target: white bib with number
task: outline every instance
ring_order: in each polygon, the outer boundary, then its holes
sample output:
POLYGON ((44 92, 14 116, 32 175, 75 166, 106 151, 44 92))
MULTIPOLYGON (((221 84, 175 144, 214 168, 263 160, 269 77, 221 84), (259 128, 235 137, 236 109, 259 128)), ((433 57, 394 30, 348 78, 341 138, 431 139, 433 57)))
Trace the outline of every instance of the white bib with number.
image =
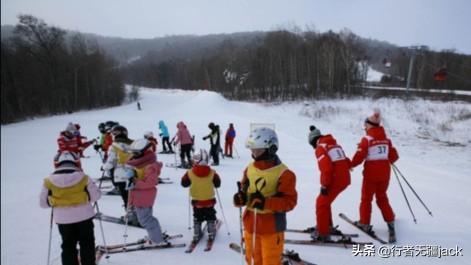
POLYGON ((368 148, 368 155, 366 159, 367 160, 369 161, 374 160, 388 160, 389 150, 389 145, 387 144, 376 144, 378 145, 373 145, 368 148))
POLYGON ((336 162, 337 161, 346 159, 346 157, 344 151, 339 147, 334 147, 328 151, 328 154, 332 162, 336 162))

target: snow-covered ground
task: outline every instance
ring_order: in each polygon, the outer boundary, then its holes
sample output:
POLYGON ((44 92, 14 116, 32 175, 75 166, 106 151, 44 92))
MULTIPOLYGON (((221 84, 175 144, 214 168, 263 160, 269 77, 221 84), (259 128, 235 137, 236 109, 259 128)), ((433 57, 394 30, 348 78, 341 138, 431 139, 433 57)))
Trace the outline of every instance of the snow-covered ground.
MULTIPOLYGON (((240 256, 228 248, 229 242, 239 242, 239 221, 238 210, 232 206, 232 197, 243 170, 250 160, 249 151, 243 146, 251 123, 275 123, 280 140, 279 157, 297 174, 298 205, 288 216, 288 227, 303 228, 314 225, 314 202, 319 190, 319 173, 312 149, 307 143, 308 126, 314 124, 324 133, 332 133, 349 156, 353 155, 357 143, 363 134, 362 122, 375 106, 381 109, 387 131, 399 151, 400 160, 396 163, 433 213, 434 217, 430 217, 410 191, 406 191, 418 221, 414 225, 396 179, 392 176, 389 192, 390 200, 397 216, 398 243, 387 247, 406 250, 410 247, 422 247, 463 248, 463 257, 403 257, 380 258, 377 252, 375 257, 355 257, 349 249, 310 246, 286 245, 286 248, 296 250, 306 259, 321 265, 342 264, 470 264, 471 236, 471 200, 468 194, 471 184, 471 127, 471 104, 452 102, 442 103, 429 101, 371 100, 367 99, 345 100, 330 100, 270 105, 227 101, 218 94, 205 91, 157 90, 142 89, 141 98, 142 111, 137 111, 135 103, 112 108, 30 120, 1 127, 1 265, 29 265, 46 263, 50 211, 38 208, 38 196, 42 181, 52 170, 52 158, 57 150, 56 138, 69 121, 80 123, 82 134, 91 138, 98 136, 97 123, 114 119, 127 127, 131 138, 140 138, 145 131, 151 130, 158 135, 157 124, 160 119, 165 120, 172 134, 178 121, 184 121, 192 134, 196 134, 196 148, 207 148, 209 144, 200 138, 209 132, 207 124, 212 121, 220 124, 224 134, 229 122, 234 123, 238 134, 235 142, 237 158, 221 160, 221 165, 215 168, 223 179, 219 193, 228 223, 222 226, 212 251, 207 254, 200 245, 193 254, 185 254, 183 249, 174 249, 117 254, 100 263, 117 265, 130 264, 240 264, 240 256)), ((167 232, 185 234, 178 242, 189 242, 192 231, 188 230, 188 191, 179 186, 179 179, 185 171, 165 167, 161 176, 171 178, 175 184, 159 185, 154 212, 167 232)), ((333 204, 334 222, 347 234, 358 231, 338 218, 337 213, 342 212, 357 220, 361 182, 361 167, 352 172, 352 184, 333 204)), ((103 196, 99 202, 102 212, 116 216, 123 215, 119 196, 103 196)), ((82 161, 85 172, 95 178, 100 176, 99 156, 90 147, 85 154, 91 157, 82 161)), ((119 243, 123 241, 124 226, 103 222, 107 243, 119 243)), ((379 236, 386 238, 387 229, 375 204, 372 222, 379 236)), ((60 264, 60 237, 55 225, 52 237, 52 256, 55 264, 60 264)), ((129 227, 129 240, 143 237, 146 231, 129 227)), ((174 162, 174 155, 159 155, 159 161, 174 162)), ((96 222, 95 231, 97 244, 102 244, 99 226, 96 222)), ((287 233, 286 238, 307 238, 307 235, 287 233)), ((370 241, 368 237, 360 235, 359 241, 370 241)), ((220 207, 216 205, 218 216, 222 219, 220 207)))

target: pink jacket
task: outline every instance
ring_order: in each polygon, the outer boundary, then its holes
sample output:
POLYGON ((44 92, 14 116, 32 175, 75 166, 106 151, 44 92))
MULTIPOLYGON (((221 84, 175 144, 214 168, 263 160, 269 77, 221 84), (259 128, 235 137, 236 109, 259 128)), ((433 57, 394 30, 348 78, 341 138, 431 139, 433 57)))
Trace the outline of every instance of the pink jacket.
POLYGON ((193 142, 192 138, 185 124, 181 121, 177 123, 177 126, 178 130, 174 138, 176 137, 175 142, 176 144, 181 143, 182 145, 187 144, 192 144, 193 142))
MULTIPOLYGON (((89 202, 84 204, 70 207, 57 207, 53 208, 53 213, 54 221, 58 224, 68 224, 75 223, 89 219, 95 216, 95 212, 92 204, 101 197, 101 192, 91 179, 89 177, 86 189, 89 196, 89 202)), ((55 186, 63 188, 73 186, 82 180, 84 173, 76 168, 63 168, 59 167, 55 172, 48 177, 49 179, 55 186)), ((45 208, 51 207, 48 203, 49 190, 43 185, 40 195, 40 207, 45 208)))
POLYGON ((152 207, 154 203, 156 197, 157 191, 156 185, 158 182, 158 178, 161 172, 162 163, 157 161, 155 153, 151 152, 147 152, 143 157, 136 159, 132 159, 127 162, 127 164, 134 167, 139 168, 145 167, 144 172, 144 179, 138 180, 135 184, 134 189, 130 190, 129 195, 129 205, 142 208, 152 207))

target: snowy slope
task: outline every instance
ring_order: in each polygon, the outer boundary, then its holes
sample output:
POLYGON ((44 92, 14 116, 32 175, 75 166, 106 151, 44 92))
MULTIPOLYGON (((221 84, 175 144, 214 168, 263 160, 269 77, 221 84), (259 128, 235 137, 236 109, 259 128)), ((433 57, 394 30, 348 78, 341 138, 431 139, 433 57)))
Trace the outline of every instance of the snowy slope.
MULTIPOLYGON (((324 133, 333 133, 350 157, 363 133, 362 122, 374 106, 383 109, 386 127, 401 156, 397 164, 435 215, 431 218, 409 191, 408 195, 418 220, 417 226, 413 223, 396 180, 392 177, 389 193, 391 202, 397 216, 398 246, 413 245, 437 245, 449 248, 457 246, 464 248, 464 257, 398 257, 386 259, 378 257, 354 257, 349 249, 289 245, 285 246, 300 252, 303 257, 318 264, 430 264, 471 264, 469 253, 471 246, 471 200, 468 194, 471 183, 471 139, 469 135, 471 106, 464 103, 442 103, 423 101, 380 100, 322 101, 307 103, 290 103, 277 106, 227 101, 218 94, 205 91, 157 90, 143 89, 140 100, 143 110, 138 112, 135 103, 112 108, 37 119, 1 127, 1 264, 10 265, 46 264, 49 222, 49 211, 38 207, 38 196, 42 181, 52 170, 52 158, 56 150, 56 137, 69 121, 81 123, 83 136, 98 137, 97 123, 108 120, 116 120, 127 127, 131 138, 140 138, 145 131, 151 130, 158 135, 157 122, 164 119, 173 135, 177 121, 184 120, 192 134, 196 134, 196 148, 207 148, 209 144, 200 138, 209 132, 207 125, 211 120, 220 124, 224 134, 229 122, 233 122, 238 133, 235 144, 239 159, 223 160, 216 169, 223 179, 219 191, 231 234, 227 235, 227 226, 223 225, 211 253, 203 252, 201 245, 191 254, 185 254, 183 249, 176 249, 118 254, 100 264, 240 264, 240 256, 227 247, 230 242, 239 242, 239 223, 238 210, 232 206, 232 195, 250 156, 243 143, 248 134, 250 122, 275 123, 280 140, 279 156, 297 175, 298 205, 288 216, 288 227, 301 228, 314 225, 314 201, 319 189, 318 171, 312 148, 306 143, 308 125, 315 124, 324 133)), ((183 233, 185 237, 177 242, 189 242, 192 231, 188 230, 188 192, 179 186, 179 179, 185 171, 164 167, 161 177, 171 177, 175 184, 160 185, 154 211, 164 229, 170 233, 183 233)), ((337 213, 342 212, 357 220, 361 181, 361 167, 352 172, 352 185, 338 197, 333 207, 334 221, 345 233, 357 231, 338 218, 337 213)), ((121 200, 116 196, 103 196, 99 202, 102 212, 116 216, 122 215, 121 200)), ((90 148, 85 153, 91 157, 82 161, 85 172, 94 177, 100 176, 98 155, 90 148)), ((123 226, 103 222, 107 243, 122 243, 123 226)), ((374 204, 372 223, 380 236, 386 237, 386 227, 374 204)), ((55 264, 60 264, 60 237, 55 226, 53 232, 52 254, 55 264)), ((145 230, 129 228, 129 240, 140 238, 145 235, 145 230)), ((159 161, 174 162, 174 155, 159 155, 159 161)), ((95 224, 96 243, 102 244, 99 226, 95 224)), ((286 238, 300 238, 304 235, 286 234, 286 238)), ((218 217, 223 218, 217 204, 218 217)), ((360 240, 370 240, 362 236, 360 240)))

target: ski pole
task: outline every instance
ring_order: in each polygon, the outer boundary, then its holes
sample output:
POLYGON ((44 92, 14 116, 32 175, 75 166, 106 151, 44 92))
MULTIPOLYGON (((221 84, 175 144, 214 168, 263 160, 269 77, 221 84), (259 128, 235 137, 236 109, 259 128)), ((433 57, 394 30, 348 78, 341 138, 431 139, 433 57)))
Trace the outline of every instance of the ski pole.
MULTIPOLYGON (((243 265, 244 263, 244 245, 243 228, 242 211, 242 207, 239 207, 239 219, 240 233, 240 237, 241 255, 241 264, 243 265)), ((242 190, 241 183, 239 180, 237 183, 238 188, 238 192, 240 192, 242 190)))
POLYGON ((50 261, 51 245, 52 237, 53 221, 53 207, 51 207, 50 222, 49 236, 48 247, 47 264, 48 265, 50 265, 50 261))
POLYGON ((254 265, 255 255, 256 237, 256 233, 257 215, 257 208, 254 208, 254 218, 253 225, 252 242, 252 257, 251 264, 254 265))
POLYGON ((233 147, 236 154, 237 154, 237 158, 241 159, 240 158, 240 157, 236 147, 235 148, 235 144, 233 147))
MULTIPOLYGON (((105 258, 108 259, 109 257, 109 255, 107 245, 105 238, 104 231, 101 218, 99 218, 99 222, 102 238, 105 249, 105 254, 106 254, 105 258)), ((98 202, 99 201, 95 201, 94 206, 96 208, 97 214, 98 215, 101 217, 101 213, 99 209, 98 202)), ((102 185, 104 174, 104 170, 100 179, 99 187, 98 187, 100 191, 100 189, 102 185)))
POLYGON ((399 185, 404 197, 410 212, 413 218, 414 223, 418 224, 417 223, 417 221, 415 216, 413 212, 409 202, 405 193, 403 187, 397 174, 393 166, 393 171, 399 184, 399 185))
POLYGON ((412 191, 417 198, 428 212, 430 216, 434 217, 433 216, 432 213, 419 196, 416 192, 411 185, 400 171, 394 164, 392 164, 393 170, 397 171, 399 174, 403 179, 412 191))
POLYGON ((219 195, 218 190, 215 188, 216 193, 219 203, 221 210, 221 212, 223 216, 224 221, 226 225, 226 230, 227 228, 228 235, 230 235, 230 230, 228 225, 227 220, 225 216, 222 204, 222 202, 219 195))
MULTIPOLYGON (((125 223, 125 228, 123 236, 124 240, 124 246, 126 246, 127 239, 128 235, 127 234, 129 218, 129 214, 131 210, 129 204, 129 198, 131 195, 131 190, 128 191, 128 196, 126 204, 127 204, 126 206, 125 223)), ((126 247, 124 247, 124 251, 126 251, 126 247)))
POLYGON ((191 230, 191 201, 190 190, 188 193, 188 230, 191 230))

